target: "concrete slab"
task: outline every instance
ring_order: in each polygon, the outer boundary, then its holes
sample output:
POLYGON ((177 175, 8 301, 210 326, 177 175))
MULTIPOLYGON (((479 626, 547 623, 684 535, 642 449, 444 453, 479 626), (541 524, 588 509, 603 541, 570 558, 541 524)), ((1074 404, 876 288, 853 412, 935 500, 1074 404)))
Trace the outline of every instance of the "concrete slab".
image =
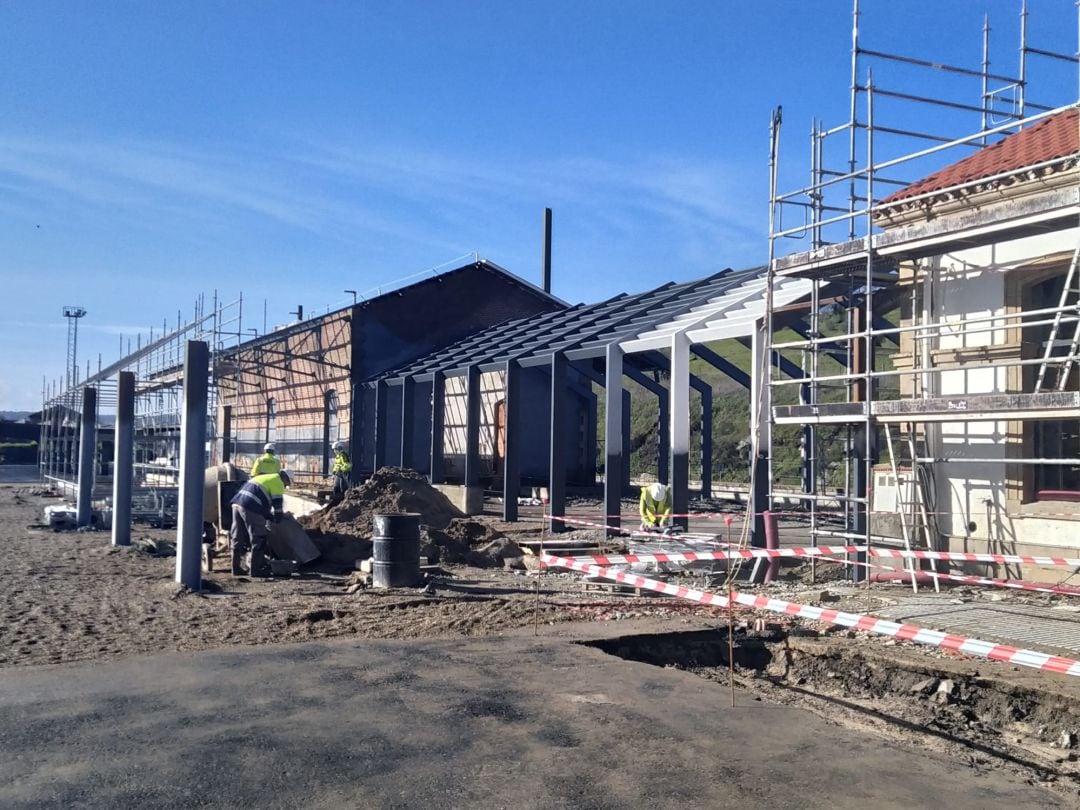
POLYGON ((505 637, 468 640, 408 642, 344 641, 128 658, 110 663, 6 670, 0 684, 0 807, 276 807, 571 808, 634 807, 911 808, 1062 807, 1058 797, 999 770, 980 771, 834 726, 800 710, 762 703, 740 692, 738 708, 729 709, 727 690, 688 673, 629 662, 559 639, 505 637))

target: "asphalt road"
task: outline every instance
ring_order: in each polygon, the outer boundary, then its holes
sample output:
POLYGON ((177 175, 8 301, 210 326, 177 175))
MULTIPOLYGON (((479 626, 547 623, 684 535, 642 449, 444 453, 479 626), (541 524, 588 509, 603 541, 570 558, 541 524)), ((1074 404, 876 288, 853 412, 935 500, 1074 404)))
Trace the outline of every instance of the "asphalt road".
POLYGON ((124 658, 110 663, 4 670, 0 682, 0 807, 181 808, 199 807, 602 808, 918 808, 1061 807, 1060 799, 1001 770, 978 770, 836 727, 800 710, 762 703, 740 692, 738 708, 729 709, 727 689, 687 673, 624 661, 562 639, 523 636, 450 641, 376 642, 343 641, 124 658))
POLYGON ((39 469, 37 465, 24 465, 4 464, 0 466, 0 483, 37 483, 39 480, 39 469))

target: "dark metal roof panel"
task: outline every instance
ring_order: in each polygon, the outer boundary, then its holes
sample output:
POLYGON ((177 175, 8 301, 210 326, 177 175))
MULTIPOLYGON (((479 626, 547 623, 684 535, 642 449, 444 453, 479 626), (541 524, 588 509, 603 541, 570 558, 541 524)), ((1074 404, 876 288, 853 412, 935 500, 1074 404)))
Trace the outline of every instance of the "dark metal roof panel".
POLYGON ((706 278, 684 283, 668 283, 650 291, 632 295, 622 295, 594 305, 580 305, 540 316, 512 320, 485 330, 409 364, 372 379, 380 379, 424 375, 439 370, 461 369, 467 366, 505 362, 509 360, 537 358, 557 352, 590 352, 653 327, 763 273, 764 267, 737 272, 726 270, 706 278))

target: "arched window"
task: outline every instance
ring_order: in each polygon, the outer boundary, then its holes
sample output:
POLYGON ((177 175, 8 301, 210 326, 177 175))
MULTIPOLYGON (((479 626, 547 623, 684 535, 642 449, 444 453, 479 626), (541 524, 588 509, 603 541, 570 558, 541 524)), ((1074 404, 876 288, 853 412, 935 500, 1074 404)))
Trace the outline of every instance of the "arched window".
POLYGON ((328 475, 333 454, 332 447, 334 443, 340 439, 339 406, 338 394, 334 389, 325 393, 324 404, 324 450, 323 473, 328 475))
POLYGON ((265 442, 275 442, 276 426, 276 405, 274 397, 267 400, 266 421, 266 435, 265 442))

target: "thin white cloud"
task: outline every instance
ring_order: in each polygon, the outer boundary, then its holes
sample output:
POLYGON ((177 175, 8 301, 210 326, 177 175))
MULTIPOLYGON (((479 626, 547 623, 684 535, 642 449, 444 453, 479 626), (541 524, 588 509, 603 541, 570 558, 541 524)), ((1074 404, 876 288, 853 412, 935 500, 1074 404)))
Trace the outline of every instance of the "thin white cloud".
POLYGON ((222 214, 238 213, 327 237, 353 241, 377 235, 427 244, 447 253, 461 248, 458 233, 476 231, 478 222, 499 229, 509 207, 536 204, 571 206, 581 229, 618 238, 650 239, 650 231, 665 232, 664 239, 693 252, 715 249, 722 264, 724 247, 761 238, 758 205, 747 205, 743 171, 714 160, 655 154, 622 161, 586 156, 525 161, 494 157, 457 156, 398 146, 382 148, 304 144, 278 150, 196 150, 162 142, 33 140, 0 137, 0 187, 42 206, 65 198, 113 217, 118 211, 155 230, 182 219, 221 226, 222 214))

